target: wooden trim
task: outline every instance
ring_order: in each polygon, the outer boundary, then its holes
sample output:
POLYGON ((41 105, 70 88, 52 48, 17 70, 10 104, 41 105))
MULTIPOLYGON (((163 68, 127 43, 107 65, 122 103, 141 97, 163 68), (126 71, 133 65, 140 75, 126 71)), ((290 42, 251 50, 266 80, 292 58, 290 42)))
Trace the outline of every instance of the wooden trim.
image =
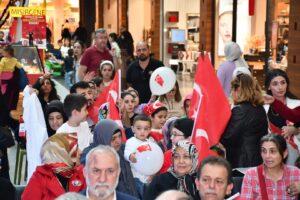
POLYGON ((212 57, 212 63, 214 63, 214 55, 215 43, 214 39, 215 35, 215 10, 216 0, 201 0, 200 3, 200 20, 199 25, 200 29, 199 33, 200 41, 199 46, 199 50, 203 52, 203 51, 210 52, 212 57))

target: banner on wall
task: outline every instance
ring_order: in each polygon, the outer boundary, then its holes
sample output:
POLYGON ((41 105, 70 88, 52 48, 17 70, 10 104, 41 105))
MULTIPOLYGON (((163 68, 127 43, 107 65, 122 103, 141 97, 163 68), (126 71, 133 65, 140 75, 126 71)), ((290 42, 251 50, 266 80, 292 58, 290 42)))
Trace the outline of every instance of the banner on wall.
MULTIPOLYGON (((218 29, 219 27, 218 33, 219 31, 218 38, 218 55, 220 56, 224 56, 224 47, 227 42, 232 41, 232 37, 233 15, 233 0, 220 0, 219 2, 218 29)), ((237 42, 240 46, 243 52, 245 45, 246 47, 246 41, 249 40, 251 32, 251 18, 248 14, 249 8, 249 1, 247 0, 240 0, 242 1, 238 1, 237 10, 237 30, 238 32, 236 40, 237 42), (243 31, 238 31, 241 30, 243 31)))
POLYGON ((11 17, 21 17, 25 15, 41 16, 45 16, 46 14, 46 12, 44 8, 42 7, 18 7, 12 6, 10 7, 9 8, 9 12, 11 17))
POLYGON ((31 42, 39 48, 37 49, 46 49, 46 21, 45 8, 41 7, 10 7, 9 11, 11 16, 14 17, 20 17, 22 21, 22 36, 21 40, 23 45, 26 46, 30 45, 31 42))
POLYGON ((21 19, 22 19, 22 43, 26 45, 28 43, 29 45, 30 41, 31 40, 32 40, 34 45, 35 45, 39 48, 37 49, 46 49, 46 19, 45 15, 41 16, 25 15, 23 15, 21 19))

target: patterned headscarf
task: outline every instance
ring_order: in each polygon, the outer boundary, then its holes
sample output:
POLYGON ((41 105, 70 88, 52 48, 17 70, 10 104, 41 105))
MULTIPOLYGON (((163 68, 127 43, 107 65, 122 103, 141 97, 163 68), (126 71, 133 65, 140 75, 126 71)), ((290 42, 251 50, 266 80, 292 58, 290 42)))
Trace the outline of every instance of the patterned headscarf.
MULTIPOLYGON (((189 173, 190 175, 195 173, 197 169, 198 163, 198 152, 195 145, 192 143, 186 140, 183 140, 179 141, 173 146, 172 151, 172 158, 176 152, 176 149, 180 147, 181 148, 185 150, 188 153, 192 160, 192 167, 190 172, 189 173)), ((171 170, 174 172, 174 168, 173 163, 170 169, 171 170)))
POLYGON ((174 170, 174 162, 172 162, 172 166, 169 168, 168 172, 172 174, 174 177, 178 179, 177 188, 177 190, 181 191, 193 196, 193 195, 196 191, 196 188, 193 187, 186 183, 190 183, 191 182, 191 178, 196 172, 198 164, 198 152, 195 145, 192 143, 186 140, 181 140, 176 143, 172 149, 172 158, 176 152, 176 149, 180 147, 181 148, 185 150, 188 153, 192 160, 192 167, 189 173, 180 177, 174 170))
POLYGON ((54 173, 62 175, 63 177, 70 178, 72 175, 73 168, 75 165, 75 163, 77 155, 78 145, 78 141, 77 134, 75 133, 60 133, 54 135, 47 139, 45 143, 43 145, 41 151, 41 157, 42 163, 46 165, 50 168, 51 168, 54 173))

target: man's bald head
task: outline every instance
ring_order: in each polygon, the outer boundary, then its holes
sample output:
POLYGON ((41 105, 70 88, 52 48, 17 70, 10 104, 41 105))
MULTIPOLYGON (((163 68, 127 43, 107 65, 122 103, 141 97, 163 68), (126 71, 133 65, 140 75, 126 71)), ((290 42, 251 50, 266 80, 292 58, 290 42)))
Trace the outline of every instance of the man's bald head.
POLYGON ((162 194, 158 196, 155 200, 191 200, 191 198, 185 193, 180 191, 174 190, 169 190, 162 193, 162 194))

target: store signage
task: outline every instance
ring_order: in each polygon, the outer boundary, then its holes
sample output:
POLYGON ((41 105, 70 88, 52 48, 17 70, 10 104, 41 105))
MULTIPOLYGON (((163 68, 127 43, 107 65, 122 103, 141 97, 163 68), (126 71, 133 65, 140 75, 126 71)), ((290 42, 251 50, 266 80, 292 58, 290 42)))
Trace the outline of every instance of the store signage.
POLYGON ((10 16, 13 17, 21 17, 25 15, 38 16, 45 16, 46 14, 45 8, 41 7, 9 7, 10 16))
POLYGON ((46 19, 45 15, 41 16, 23 15, 21 19, 22 19, 22 41, 24 45, 28 44, 30 45, 31 43, 37 46, 39 50, 40 49, 46 49, 46 19))

